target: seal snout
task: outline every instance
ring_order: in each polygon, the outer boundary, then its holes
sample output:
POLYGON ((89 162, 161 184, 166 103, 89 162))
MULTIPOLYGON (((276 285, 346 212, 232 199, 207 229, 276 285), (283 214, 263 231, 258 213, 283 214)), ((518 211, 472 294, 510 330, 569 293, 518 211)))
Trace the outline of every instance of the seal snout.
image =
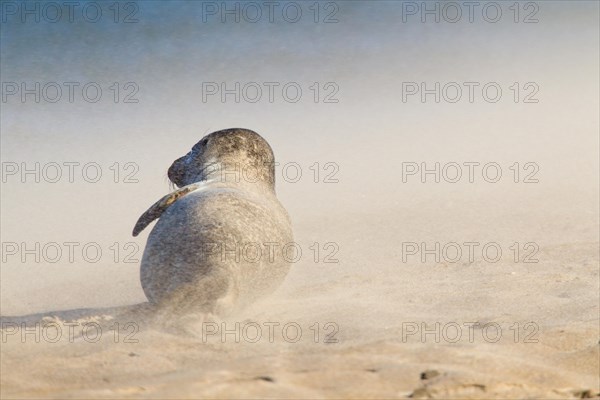
POLYGON ((169 168, 167 174, 170 181, 179 187, 184 186, 182 183, 184 178, 184 175, 182 165, 182 161, 184 157, 181 157, 173 162, 169 168))

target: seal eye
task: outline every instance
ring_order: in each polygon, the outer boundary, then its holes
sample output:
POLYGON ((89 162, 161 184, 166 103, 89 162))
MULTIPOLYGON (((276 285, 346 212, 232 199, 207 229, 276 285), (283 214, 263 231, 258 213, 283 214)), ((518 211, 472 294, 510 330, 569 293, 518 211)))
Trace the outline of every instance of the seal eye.
POLYGON ((208 142, 208 138, 205 138, 199 142, 195 145, 193 146, 192 151, 198 151, 206 146, 208 142))

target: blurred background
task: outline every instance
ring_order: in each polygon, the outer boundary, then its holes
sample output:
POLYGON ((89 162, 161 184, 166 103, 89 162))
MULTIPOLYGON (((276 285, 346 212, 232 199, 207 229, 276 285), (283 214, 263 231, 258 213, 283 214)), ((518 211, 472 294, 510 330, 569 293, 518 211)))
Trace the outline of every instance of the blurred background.
POLYGON ((149 228, 135 239, 130 234, 139 215, 170 190, 166 169, 207 133, 238 126, 254 130, 267 139, 281 165, 277 172, 277 194, 291 216, 299 244, 337 242, 339 265, 312 265, 312 253, 307 253, 288 279, 299 282, 339 279, 343 275, 384 273, 385 268, 411 268, 401 264, 400 243, 441 240, 464 241, 533 242, 543 245, 598 241, 598 78, 599 58, 598 3, 585 1, 500 2, 483 12, 485 1, 471 15, 465 3, 387 1, 279 2, 270 15, 266 3, 173 1, 105 2, 79 1, 70 23, 66 5, 58 1, 62 16, 44 2, 2 2, 0 63, 2 87, 1 126, 2 187, 1 198, 2 263, 1 274, 1 314, 14 315, 72 308, 117 306, 145 301, 139 282, 139 263, 149 228), (488 183, 477 168, 474 182, 422 181, 420 175, 403 176, 407 161, 432 168, 437 163, 499 163, 503 177, 496 183, 488 183), (407 93, 424 82, 428 90, 454 81, 464 90, 456 103, 453 86, 437 94, 407 93), (100 246, 103 255, 96 263, 83 256, 80 250, 91 242, 100 246), (503 91, 495 103, 484 97, 481 88, 491 81, 503 91), (472 103, 464 82, 477 82, 472 103), (535 169, 536 183, 523 183, 524 177, 535 169), (65 242, 77 242, 71 262, 65 242), (51 243, 58 243, 64 254, 56 259, 51 243), (519 183, 514 182, 514 162, 520 172, 519 183), (237 93, 223 96, 221 84, 237 93), (68 82, 73 82, 73 101, 69 100, 68 82), (33 248, 40 261, 22 251, 33 248), (61 179, 56 179, 55 163, 61 166, 61 179), (273 84, 273 102, 265 82, 273 84), (69 165, 73 165, 73 182, 69 182, 69 165), (61 87, 62 97, 57 100, 56 85, 61 87))

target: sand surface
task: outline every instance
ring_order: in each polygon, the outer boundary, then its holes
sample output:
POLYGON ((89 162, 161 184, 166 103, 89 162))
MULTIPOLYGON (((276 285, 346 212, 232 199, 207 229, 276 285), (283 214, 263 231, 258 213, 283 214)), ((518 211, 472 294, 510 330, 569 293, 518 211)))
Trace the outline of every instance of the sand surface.
MULTIPOLYGON (((427 398, 573 398, 598 394, 598 243, 589 241, 549 244, 539 248, 539 263, 516 264, 509 259, 490 264, 481 259, 471 263, 401 263, 394 255, 397 249, 385 248, 398 232, 385 227, 402 223, 374 213, 359 216, 353 221, 331 218, 326 225, 332 228, 310 229, 312 223, 299 224, 298 243, 309 238, 325 238, 339 230, 340 264, 321 264, 302 260, 295 265, 282 289, 236 316, 223 320, 213 316, 190 316, 184 319, 155 314, 144 305, 51 312, 2 319, 6 341, 2 346, 2 398, 249 398, 381 398, 413 396, 427 398), (50 343, 57 335, 57 325, 62 333, 57 343, 50 343), (24 323, 30 330, 23 339, 24 323)), ((65 284, 61 291, 73 290, 73 285, 65 284)))
POLYGON ((339 23, 203 24, 193 2, 174 2, 154 8, 142 3, 139 24, 2 24, 2 81, 59 81, 138 82, 139 104, 6 101, 2 106, 2 161, 15 163, 94 162, 101 166, 104 178, 93 184, 76 175, 75 181, 39 182, 11 175, 2 184, 2 225, 0 398, 4 399, 193 398, 475 398, 531 399, 600 397, 598 65, 598 2, 541 2, 538 24, 514 24, 509 16, 498 23, 402 23, 401 8, 361 1, 339 3, 339 23), (169 191, 166 168, 208 132, 238 126, 256 130, 269 141, 282 165, 299 165, 303 176, 295 183, 293 171, 277 171, 277 194, 293 220, 295 240, 303 252, 277 292, 226 318, 201 314, 182 317, 149 308, 139 282, 139 264, 149 229, 134 239, 130 233, 139 215, 169 191), (298 81, 306 91, 315 82, 335 81, 340 89, 338 103, 290 102, 202 102, 202 81, 298 81), (507 95, 498 103, 401 102, 402 81, 498 81, 507 95), (474 182, 421 181, 419 174, 402 181, 404 163, 497 163, 502 169, 502 180, 489 184, 478 172, 474 182), (509 86, 514 82, 539 84, 539 104, 513 103, 509 86), (100 247, 104 255, 94 263, 80 249, 90 242, 100 247), (26 252, 56 242, 64 254, 52 263, 53 253, 26 252), (408 251, 424 244, 430 251, 439 242, 441 259, 408 251), (523 183, 528 161, 539 167, 535 182, 523 183), (136 164, 135 182, 124 182, 127 162, 136 164), (64 242, 79 244, 71 262, 64 242), (6 247, 8 242, 20 246, 15 255, 6 247), (471 260, 466 243, 477 243, 471 260), (517 180, 511 167, 516 161, 521 172, 517 180), (323 182, 332 170, 337 181, 323 182), (121 174, 114 183, 114 162, 121 174), (463 255, 454 260, 457 245, 463 255))

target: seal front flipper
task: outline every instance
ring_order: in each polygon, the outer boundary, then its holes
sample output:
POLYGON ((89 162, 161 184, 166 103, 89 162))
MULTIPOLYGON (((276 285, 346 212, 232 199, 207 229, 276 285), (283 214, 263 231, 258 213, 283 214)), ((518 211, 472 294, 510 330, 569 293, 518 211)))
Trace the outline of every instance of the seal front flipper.
POLYGON ((165 196, 151 206, 138 220, 133 230, 133 237, 137 236, 140 232, 146 228, 151 222, 160 217, 165 210, 182 197, 202 186, 200 183, 192 183, 181 188, 165 196))

